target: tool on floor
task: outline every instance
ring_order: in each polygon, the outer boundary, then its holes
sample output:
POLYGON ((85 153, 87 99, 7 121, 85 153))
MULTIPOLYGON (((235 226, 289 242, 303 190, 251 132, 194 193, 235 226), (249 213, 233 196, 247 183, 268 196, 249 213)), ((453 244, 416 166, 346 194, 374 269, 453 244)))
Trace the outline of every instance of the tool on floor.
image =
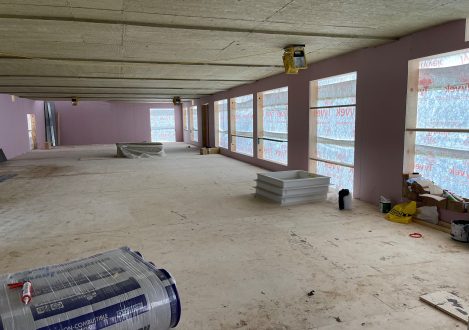
POLYGON ((26 281, 23 285, 22 290, 21 301, 25 304, 27 305, 32 299, 32 285, 30 281, 26 281))
POLYGON ((29 304, 32 300, 32 289, 33 291, 32 283, 29 281, 24 281, 26 282, 22 282, 8 283, 7 286, 10 289, 14 289, 21 288, 21 300, 25 305, 29 304))

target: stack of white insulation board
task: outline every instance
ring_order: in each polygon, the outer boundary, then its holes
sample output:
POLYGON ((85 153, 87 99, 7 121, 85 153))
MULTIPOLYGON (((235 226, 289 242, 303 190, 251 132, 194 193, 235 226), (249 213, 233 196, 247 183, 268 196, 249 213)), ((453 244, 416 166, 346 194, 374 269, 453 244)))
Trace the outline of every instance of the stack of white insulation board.
POLYGON ((262 173, 257 173, 256 188, 256 196, 271 200, 282 205, 293 205, 326 200, 330 182, 330 177, 310 173, 306 171, 298 170, 285 171, 262 173))

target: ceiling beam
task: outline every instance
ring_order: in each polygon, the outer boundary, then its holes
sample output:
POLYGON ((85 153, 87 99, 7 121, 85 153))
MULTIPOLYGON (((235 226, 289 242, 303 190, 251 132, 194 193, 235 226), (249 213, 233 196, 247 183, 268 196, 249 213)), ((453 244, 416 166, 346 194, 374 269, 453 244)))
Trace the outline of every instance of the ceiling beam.
POLYGON ((40 57, 12 54, 7 54, 0 52, 0 60, 36 60, 56 62, 75 62, 84 64, 85 63, 101 63, 105 64, 128 65, 134 64, 155 65, 164 65, 187 66, 205 66, 228 67, 264 68, 283 68, 283 65, 259 64, 238 64, 234 63, 192 62, 161 61, 126 60, 120 60, 92 58, 67 58, 45 57, 40 57))
MULTIPOLYGON (((81 92, 77 93, 63 92, 18 92, 20 93, 13 93, 18 96, 32 96, 36 95, 45 96, 55 95, 59 96, 63 95, 69 97, 79 97, 82 95, 115 95, 122 96, 126 95, 138 97, 139 96, 169 96, 173 97, 176 94, 172 93, 133 93, 111 92, 81 92)), ((208 96, 213 94, 200 94, 196 93, 189 96, 193 96, 196 95, 201 96, 208 96)), ((185 94, 180 94, 182 95, 177 95, 181 97, 186 96, 185 94)))
POLYGON ((227 82, 246 83, 253 82, 256 80, 248 80, 240 79, 242 80, 232 79, 204 79, 182 78, 167 78, 145 77, 120 77, 98 76, 71 76, 49 75, 4 75, 0 74, 0 78, 34 78, 41 79, 50 78, 73 79, 81 79, 86 80, 91 79, 114 80, 130 80, 153 81, 191 81, 222 82, 227 82))
POLYGON ((214 88, 194 87, 151 87, 145 86, 141 87, 109 86, 91 86, 69 85, 16 85, 0 84, 0 91, 8 90, 8 88, 24 88, 45 89, 49 88, 60 89, 68 88, 87 89, 119 89, 130 90, 134 89, 139 90, 169 90, 167 89, 176 90, 208 90, 212 91, 219 90, 214 88))
POLYGON ((10 19, 27 20, 44 21, 67 22, 105 24, 130 26, 166 29, 196 30, 203 31, 214 31, 238 33, 260 34, 267 35, 279 35, 290 36, 313 37, 335 38, 346 39, 359 39, 390 40, 396 40, 399 38, 385 36, 350 34, 324 33, 319 33, 303 31, 291 31, 269 30, 238 28, 232 28, 209 26, 174 24, 150 23, 126 20, 93 19, 89 18, 62 17, 52 16, 19 15, 10 14, 1 14, 0 19, 10 19))
MULTIPOLYGON (((133 101, 159 101, 157 100, 171 101, 173 98, 165 97, 153 97, 149 98, 129 97, 104 97, 94 96, 92 97, 79 97, 77 101, 90 100, 105 100, 109 101, 113 100, 120 101, 124 100, 133 101)), ((36 96, 30 97, 25 97, 21 96, 21 98, 25 98, 33 100, 56 101, 70 101, 70 97, 40 97, 36 96)), ((198 97, 181 97, 181 100, 185 101, 196 100, 201 99, 198 97)))

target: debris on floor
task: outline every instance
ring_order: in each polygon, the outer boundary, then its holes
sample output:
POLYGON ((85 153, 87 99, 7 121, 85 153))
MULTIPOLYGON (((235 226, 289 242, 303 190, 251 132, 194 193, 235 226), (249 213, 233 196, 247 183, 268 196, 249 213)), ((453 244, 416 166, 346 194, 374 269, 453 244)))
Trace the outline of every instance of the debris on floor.
POLYGON ((311 291, 307 293, 307 296, 312 297, 310 296, 314 296, 315 292, 315 290, 311 290, 311 291))
POLYGON ((12 178, 18 175, 16 174, 7 174, 5 175, 0 175, 0 183, 12 178))
POLYGON ((337 322, 341 323, 343 321, 339 318, 341 317, 334 317, 334 318, 337 322))
POLYGON ((424 302, 455 318, 467 324, 469 316, 469 305, 467 302, 455 295, 444 291, 437 292, 426 294, 421 296, 420 299, 424 302))

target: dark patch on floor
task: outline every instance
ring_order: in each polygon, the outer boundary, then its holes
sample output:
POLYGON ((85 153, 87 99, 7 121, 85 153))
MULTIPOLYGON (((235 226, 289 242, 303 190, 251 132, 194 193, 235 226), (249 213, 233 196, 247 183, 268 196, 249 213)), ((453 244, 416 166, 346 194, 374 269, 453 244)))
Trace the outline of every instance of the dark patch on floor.
POLYGON ((7 174, 5 175, 0 175, 0 183, 12 178, 18 175, 16 174, 7 174))
POLYGON ((6 156, 3 151, 4 150, 0 148, 0 163, 2 162, 6 162, 7 160, 6 156))

